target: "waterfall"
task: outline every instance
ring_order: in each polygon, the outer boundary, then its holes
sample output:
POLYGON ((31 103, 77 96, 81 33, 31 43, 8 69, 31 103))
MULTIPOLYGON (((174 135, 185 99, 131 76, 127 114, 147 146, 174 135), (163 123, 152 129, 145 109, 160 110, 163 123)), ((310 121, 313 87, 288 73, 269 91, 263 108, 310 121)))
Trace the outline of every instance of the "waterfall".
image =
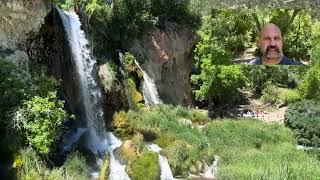
POLYGON ((219 158, 218 156, 215 156, 215 160, 213 162, 211 166, 208 166, 206 163, 205 166, 204 173, 201 174, 203 178, 214 179, 216 178, 218 171, 218 165, 217 165, 219 158))
POLYGON ((113 152, 116 148, 121 146, 122 142, 118 139, 112 133, 105 130, 105 125, 101 99, 101 90, 96 80, 97 74, 95 69, 96 61, 91 55, 88 41, 85 37, 84 33, 81 29, 81 25, 78 16, 75 12, 69 12, 63 11, 57 8, 63 24, 72 54, 72 64, 74 65, 75 77, 79 84, 78 89, 79 93, 79 97, 83 110, 81 119, 86 122, 87 130, 87 148, 91 150, 98 158, 102 158, 105 152, 109 152, 111 157, 110 160, 110 179, 119 179, 125 180, 130 179, 125 171, 125 166, 121 165, 119 161, 114 157, 113 152))
POLYGON ((174 180, 174 178, 168 162, 167 158, 164 156, 160 154, 161 149, 162 150, 158 145, 154 144, 149 144, 148 147, 149 150, 155 152, 159 154, 159 161, 161 172, 160 179, 163 180, 174 180))
POLYGON ((148 107, 158 104, 162 104, 162 102, 158 94, 158 93, 154 80, 142 69, 137 61, 135 61, 135 63, 139 68, 142 71, 143 75, 142 88, 143 96, 145 101, 145 105, 148 107))

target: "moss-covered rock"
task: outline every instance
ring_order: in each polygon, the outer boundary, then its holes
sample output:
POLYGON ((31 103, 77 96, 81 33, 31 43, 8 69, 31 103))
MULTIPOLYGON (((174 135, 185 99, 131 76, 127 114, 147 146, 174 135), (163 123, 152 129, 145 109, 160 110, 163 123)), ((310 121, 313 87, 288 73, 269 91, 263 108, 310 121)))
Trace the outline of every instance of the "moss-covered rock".
MULTIPOLYGON (((165 150, 166 157, 168 158, 171 169, 174 176, 178 176, 186 178, 189 174, 190 169, 192 169, 192 167, 200 158, 200 152, 196 150, 194 146, 190 145, 188 142, 180 140, 173 142, 169 147, 168 146, 165 150)), ((198 171, 197 167, 196 170, 194 171, 198 171)))
POLYGON ((126 52, 124 56, 124 62, 125 60, 124 65, 125 71, 129 74, 135 74, 140 78, 144 77, 143 76, 143 72, 142 71, 136 63, 136 59, 131 53, 127 52, 126 52))
POLYGON ((115 132, 118 136, 125 139, 132 136, 134 130, 129 122, 129 118, 127 113, 123 111, 121 111, 117 113, 113 116, 112 126, 116 129, 115 132))
POLYGON ((107 180, 109 176, 110 170, 110 163, 109 159, 110 157, 111 156, 107 155, 104 157, 104 161, 100 170, 99 179, 100 180, 107 180))
POLYGON ((120 153, 123 160, 124 159, 126 163, 126 164, 130 164, 138 158, 138 154, 137 149, 131 140, 126 140, 128 141, 124 141, 124 142, 120 149, 120 153))
POLYGON ((133 180, 156 180, 160 179, 160 167, 158 159, 158 154, 156 153, 151 152, 147 151, 143 151, 142 153, 137 160, 136 160, 130 165, 130 169, 128 171, 129 174, 132 179, 133 180))
POLYGON ((132 108, 139 109, 145 107, 143 102, 144 100, 142 93, 138 91, 137 87, 136 86, 135 81, 131 78, 129 78, 127 79, 129 92, 131 96, 132 102, 134 107, 132 108))

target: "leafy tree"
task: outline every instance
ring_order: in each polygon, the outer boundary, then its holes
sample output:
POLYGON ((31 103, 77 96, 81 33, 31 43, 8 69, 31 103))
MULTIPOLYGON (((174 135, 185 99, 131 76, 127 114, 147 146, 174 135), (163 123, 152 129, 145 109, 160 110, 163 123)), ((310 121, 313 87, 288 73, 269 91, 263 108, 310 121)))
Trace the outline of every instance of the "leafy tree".
POLYGON ((236 99, 236 94, 238 91, 238 89, 244 87, 246 79, 246 77, 242 66, 223 66, 213 65, 207 62, 203 62, 201 65, 201 73, 198 75, 191 75, 191 82, 200 86, 199 89, 195 90, 196 99, 201 101, 206 99, 210 101, 214 100, 214 103, 233 103, 236 99))
POLYGON ((203 18, 202 25, 200 29, 197 33, 200 39, 196 46, 195 53, 195 62, 199 65, 204 61, 209 61, 213 64, 232 64, 231 60, 236 57, 245 50, 246 46, 250 45, 250 38, 251 30, 250 30, 253 25, 248 14, 244 12, 240 12, 239 14, 235 13, 235 10, 213 10, 210 16, 203 18))
POLYGON ((192 11, 190 7, 190 0, 151 0, 151 11, 152 15, 159 18, 159 23, 162 27, 166 21, 171 21, 188 24, 195 26, 199 23, 200 19, 198 15, 199 11, 192 11))

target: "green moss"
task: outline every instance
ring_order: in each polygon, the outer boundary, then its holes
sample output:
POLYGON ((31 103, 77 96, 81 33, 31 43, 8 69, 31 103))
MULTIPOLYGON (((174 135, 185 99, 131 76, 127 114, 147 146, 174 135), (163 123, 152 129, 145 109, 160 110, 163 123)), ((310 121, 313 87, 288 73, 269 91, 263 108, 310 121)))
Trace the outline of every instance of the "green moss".
POLYGON ((124 54, 125 66, 124 64, 125 70, 128 74, 135 74, 140 78, 144 77, 143 76, 143 73, 141 69, 140 69, 136 63, 136 58, 131 53, 127 52, 124 54))
POLYGON ((142 109, 140 108, 144 107, 143 101, 144 101, 143 95, 138 91, 135 83, 133 79, 132 78, 128 78, 127 80, 128 84, 128 86, 131 96, 133 103, 135 109, 142 109))
POLYGON ((120 158, 126 163, 124 164, 128 164, 129 165, 133 163, 131 162, 133 162, 138 158, 138 154, 137 149, 132 142, 133 141, 125 141, 121 147, 117 150, 120 158))
POLYGON ((171 145, 175 143, 175 137, 172 135, 166 134, 164 134, 158 137, 157 138, 155 141, 156 144, 163 148, 169 147, 171 145))
POLYGON ((160 176, 160 168, 158 160, 158 154, 156 153, 145 151, 144 150, 137 160, 133 162, 130 169, 129 174, 132 179, 133 180, 158 180, 160 176))
POLYGON ((127 113, 123 111, 119 111, 121 112, 117 112, 113 117, 112 125, 116 128, 115 132, 117 135, 118 136, 124 139, 128 139, 127 138, 132 136, 133 132, 133 129, 130 123, 129 122, 129 118, 127 113))
POLYGON ((109 176, 109 172, 110 168, 108 167, 110 166, 109 162, 110 164, 109 160, 110 156, 108 155, 107 154, 104 158, 104 161, 100 171, 99 178, 99 180, 107 180, 109 176))

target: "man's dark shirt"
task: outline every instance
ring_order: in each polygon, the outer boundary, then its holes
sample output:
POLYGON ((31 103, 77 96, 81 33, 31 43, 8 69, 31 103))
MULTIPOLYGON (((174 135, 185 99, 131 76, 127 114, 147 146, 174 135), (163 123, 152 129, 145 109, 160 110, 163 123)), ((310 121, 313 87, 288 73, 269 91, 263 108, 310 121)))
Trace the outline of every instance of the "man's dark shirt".
MULTIPOLYGON (((304 64, 298 61, 295 61, 284 56, 283 57, 281 61, 280 61, 279 65, 304 65, 304 64)), ((262 65, 262 58, 258 57, 253 59, 247 64, 256 65, 262 65)))

